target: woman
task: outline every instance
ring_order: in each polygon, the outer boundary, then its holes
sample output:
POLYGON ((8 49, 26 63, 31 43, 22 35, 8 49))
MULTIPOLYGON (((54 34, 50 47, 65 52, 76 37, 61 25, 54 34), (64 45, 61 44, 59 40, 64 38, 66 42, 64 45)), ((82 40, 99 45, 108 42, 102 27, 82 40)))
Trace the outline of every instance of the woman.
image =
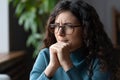
POLYGON ((46 37, 44 40, 44 49, 41 50, 36 60, 32 70, 30 74, 30 80, 110 80, 112 74, 110 69, 109 71, 109 65, 110 67, 109 61, 111 60, 111 56, 108 56, 108 54, 103 52, 105 50, 110 49, 112 48, 112 44, 110 40, 106 34, 103 28, 103 26, 94 8, 85 2, 80 0, 61 0, 56 6, 54 10, 50 16, 48 20, 46 31, 46 37))

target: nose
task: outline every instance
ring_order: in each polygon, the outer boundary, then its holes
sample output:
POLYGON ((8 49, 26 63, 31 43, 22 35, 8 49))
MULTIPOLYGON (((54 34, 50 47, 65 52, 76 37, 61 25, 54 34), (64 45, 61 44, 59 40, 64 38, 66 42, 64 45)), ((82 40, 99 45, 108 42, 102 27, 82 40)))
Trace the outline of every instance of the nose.
POLYGON ((59 28, 58 33, 58 35, 63 36, 65 36, 65 32, 64 28, 60 27, 62 28, 59 28))

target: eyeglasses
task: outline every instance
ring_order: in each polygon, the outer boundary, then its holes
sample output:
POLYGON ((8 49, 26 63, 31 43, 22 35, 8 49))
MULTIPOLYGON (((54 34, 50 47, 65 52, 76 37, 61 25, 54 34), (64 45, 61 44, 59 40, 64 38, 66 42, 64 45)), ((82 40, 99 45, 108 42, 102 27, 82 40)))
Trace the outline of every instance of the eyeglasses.
POLYGON ((81 25, 79 24, 72 24, 68 23, 70 24, 67 23, 61 26, 60 25, 59 23, 54 23, 56 24, 51 24, 49 25, 50 29, 50 30, 53 34, 54 32, 57 33, 58 33, 58 32, 60 29, 60 27, 62 31, 66 33, 65 34, 69 35, 73 33, 74 32, 74 28, 77 27, 81 27, 81 25))

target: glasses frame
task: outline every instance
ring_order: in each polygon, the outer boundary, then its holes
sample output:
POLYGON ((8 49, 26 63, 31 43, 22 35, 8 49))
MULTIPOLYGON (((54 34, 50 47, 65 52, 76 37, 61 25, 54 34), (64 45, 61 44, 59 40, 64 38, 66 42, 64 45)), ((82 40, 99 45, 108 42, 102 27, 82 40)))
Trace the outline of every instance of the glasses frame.
MULTIPOLYGON (((68 27, 68 25, 73 28, 73 30, 71 34, 73 33, 76 26, 77 27, 82 27, 81 24, 63 24, 61 27, 59 23, 54 23, 56 24, 51 24, 49 25, 49 29, 51 33, 54 33, 55 26, 58 26, 59 28, 57 32, 57 34, 60 28, 65 29, 63 28, 67 25, 68 27)), ((70 34, 66 34, 69 35, 70 35, 70 34)))

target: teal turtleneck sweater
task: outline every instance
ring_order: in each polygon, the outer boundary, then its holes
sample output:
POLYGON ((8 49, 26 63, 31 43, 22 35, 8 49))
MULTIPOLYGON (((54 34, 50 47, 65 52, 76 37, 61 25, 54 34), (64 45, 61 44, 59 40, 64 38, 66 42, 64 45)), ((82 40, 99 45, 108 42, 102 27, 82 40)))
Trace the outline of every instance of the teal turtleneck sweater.
MULTIPOLYGON (((85 61, 85 55, 83 55, 84 53, 84 49, 82 49, 82 48, 75 51, 71 53, 70 57, 74 65, 73 67, 66 72, 64 71, 62 67, 59 67, 52 78, 50 79, 45 75, 44 71, 49 63, 50 59, 49 50, 48 48, 43 48, 45 49, 41 50, 36 60, 32 70, 30 74, 30 80, 91 80, 89 79, 88 70, 88 66, 85 61)), ((92 80, 110 80, 110 73, 106 71, 107 72, 102 72, 100 69, 99 60, 96 58, 93 64, 92 70, 93 70, 92 80)))

